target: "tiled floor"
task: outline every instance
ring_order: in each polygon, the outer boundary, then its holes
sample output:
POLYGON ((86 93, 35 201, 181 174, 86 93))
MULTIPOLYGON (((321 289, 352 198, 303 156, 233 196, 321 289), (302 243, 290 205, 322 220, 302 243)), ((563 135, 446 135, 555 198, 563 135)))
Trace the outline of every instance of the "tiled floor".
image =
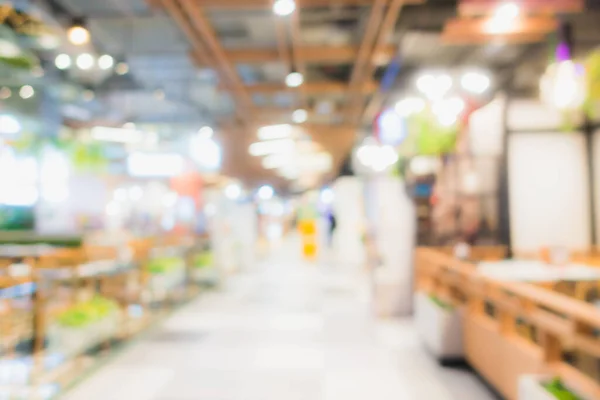
POLYGON ((68 400, 387 400, 489 400, 494 399, 475 377, 465 371, 440 368, 421 347, 410 320, 378 322, 371 315, 360 284, 360 275, 342 266, 311 265, 302 263, 293 242, 288 242, 274 252, 272 256, 252 271, 230 279, 223 290, 200 298, 168 319, 158 331, 133 346, 64 397, 68 400))

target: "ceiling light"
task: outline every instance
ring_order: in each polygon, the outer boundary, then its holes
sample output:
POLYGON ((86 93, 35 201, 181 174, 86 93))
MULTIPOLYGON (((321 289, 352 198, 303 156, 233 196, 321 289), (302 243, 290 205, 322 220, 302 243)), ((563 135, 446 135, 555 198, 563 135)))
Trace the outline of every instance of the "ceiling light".
POLYGON ((225 193, 226 197, 232 200, 236 200, 237 199, 241 196, 242 190, 239 184, 232 183, 232 184, 227 185, 225 189, 225 193))
POLYGON ((259 189, 257 193, 258 197, 263 200, 268 200, 272 198, 274 194, 274 190, 271 186, 267 185, 262 185, 259 189))
POLYGON ((63 70, 70 68, 72 65, 72 61, 70 56, 66 54, 59 54, 55 59, 55 65, 58 69, 63 70))
POLYGON ((132 130, 136 129, 136 125, 135 124, 131 122, 124 123, 122 127, 125 129, 132 130))
POLYGON ((332 204, 334 200, 335 196, 334 195, 334 191, 330 188, 325 188, 321 190, 320 196, 321 202, 325 204, 332 204))
POLYGON ((172 177, 180 175, 185 170, 185 160, 181 155, 173 153, 133 153, 128 156, 127 161, 127 167, 129 175, 140 177, 172 177))
POLYGON ((422 98, 416 97, 408 97, 403 99, 396 103, 395 110, 400 116, 405 117, 422 112, 426 106, 426 102, 422 98))
POLYGON ((293 112, 292 117, 293 122, 298 124, 306 122, 308 115, 307 111, 303 109, 298 109, 293 112))
POLYGON ((68 38, 71 43, 75 45, 82 45, 88 43, 90 39, 90 34, 88 30, 83 26, 83 22, 80 18, 79 20, 74 21, 73 25, 69 29, 67 33, 68 38))
POLYGON ((199 135, 192 137, 190 145, 190 155, 195 162, 201 167, 206 170, 217 170, 221 167, 222 153, 221 148, 219 144, 211 138, 199 135))
POLYGON ((124 75, 128 73, 129 72, 129 68, 128 64, 124 62, 121 62, 117 64, 115 68, 115 72, 119 75, 124 75))
POLYGON ((2 87, 0 90, 0 98, 1 100, 5 100, 11 97, 12 93, 11 89, 7 87, 2 87))
POLYGON ((82 70, 87 70, 91 69, 94 65, 94 58, 91 54, 87 53, 83 53, 78 56, 76 60, 76 66, 82 70))
POLYGON ((579 65, 569 60, 551 64, 547 69, 540 81, 540 92, 542 101, 551 106, 560 110, 576 110, 584 104, 587 94, 586 77, 585 70, 579 65))
POLYGON ((251 144, 249 148, 249 153, 253 156, 263 156, 271 154, 291 152, 294 148, 295 144, 293 140, 289 139, 281 139, 279 140, 275 140, 264 142, 259 142, 251 144))
POLYGON ((286 155, 278 154, 273 154, 264 158, 261 163, 263 168, 268 169, 275 169, 280 168, 286 165, 290 159, 290 157, 286 155))
POLYGON ((488 33, 495 34, 507 33, 515 29, 515 26, 520 14, 520 8, 517 4, 510 2, 505 2, 497 7, 493 15, 486 24, 485 28, 488 33))
POLYGON ((283 16, 287 16, 291 14, 295 11, 296 7, 295 1, 293 0, 276 0, 274 4, 273 5, 273 11, 276 15, 283 16))
POLYGON ((304 78, 302 74, 298 72, 290 72, 286 77, 285 82, 287 86, 293 88, 298 87, 303 84, 304 80, 304 78))
POLYGON ((32 86, 28 85, 24 85, 26 86, 22 86, 19 92, 20 97, 24 99, 28 99, 34 96, 35 92, 35 91, 32 86))
POLYGON ((199 128, 198 135, 205 138, 210 138, 213 136, 214 132, 212 128, 208 126, 205 126, 200 129, 199 128))
POLYGON ((21 131, 21 125, 17 119, 13 116, 4 114, 5 115, 0 115, 0 134, 15 135, 21 131))
POLYGON ((431 74, 425 74, 418 77, 416 81, 417 89, 427 97, 432 100, 438 100, 444 97, 444 96, 451 88, 453 84, 452 78, 448 74, 442 73, 437 75, 431 74))
POLYGON ((488 90, 491 84, 491 80, 488 75, 480 72, 466 72, 461 78, 461 85, 463 89, 474 94, 483 94, 487 90, 488 90))
POLYGON ((260 140, 266 140, 281 139, 290 137, 292 133, 292 126, 288 124, 282 124, 278 125, 274 125, 262 127, 258 129, 258 136, 260 140))
POLYGON ((99 68, 103 70, 107 70, 113 67, 114 64, 114 60, 112 56, 106 54, 101 56, 98 60, 98 64, 99 68))

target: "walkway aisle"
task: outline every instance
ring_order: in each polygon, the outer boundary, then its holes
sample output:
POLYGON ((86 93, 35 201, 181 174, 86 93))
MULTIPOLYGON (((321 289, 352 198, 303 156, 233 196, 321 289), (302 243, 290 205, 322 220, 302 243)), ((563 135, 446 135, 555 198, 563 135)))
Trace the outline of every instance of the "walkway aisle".
POLYGON ((204 296, 186 307, 167 320, 157 332, 133 346, 66 396, 68 400, 390 400, 486 400, 493 399, 475 378, 467 372, 441 369, 421 348, 410 321, 377 323, 369 315, 367 304, 359 299, 355 285, 346 272, 334 271, 329 267, 302 264, 295 242, 289 240, 255 271, 232 278, 222 291, 204 296))

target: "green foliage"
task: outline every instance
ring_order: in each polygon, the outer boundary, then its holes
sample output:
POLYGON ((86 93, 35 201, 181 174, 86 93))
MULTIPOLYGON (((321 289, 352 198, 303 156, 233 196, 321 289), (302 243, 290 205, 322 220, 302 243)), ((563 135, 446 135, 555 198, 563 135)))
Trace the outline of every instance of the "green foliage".
POLYGON ((452 310, 454 307, 450 304, 443 301, 434 295, 430 295, 429 297, 432 302, 433 302, 439 307, 446 310, 452 310))
POLYGON ((440 125, 435 116, 431 112, 426 110, 418 114, 411 116, 408 121, 408 136, 404 143, 399 147, 399 153, 405 157, 411 157, 415 155, 437 155, 449 153, 455 149, 458 132, 458 126, 453 126, 447 127, 440 125))
POLYGON ((66 327, 77 328, 81 328, 103 319, 118 309, 118 304, 112 300, 98 296, 89 301, 80 303, 79 303, 60 314, 57 319, 59 324, 66 327))
POLYGON ((86 172, 94 172, 103 171, 106 167, 108 163, 104 151, 102 144, 95 142, 73 142, 69 149, 73 166, 76 170, 86 172))
POLYGON ((182 259, 178 257, 158 257, 150 260, 146 267, 148 272, 152 274, 164 274, 184 267, 184 263, 182 259))
POLYGON ((0 230, 13 231, 28 229, 33 229, 35 224, 35 216, 33 207, 4 206, 0 206, 0 230))
POLYGON ((198 254, 194 257, 193 262, 192 264, 194 268, 202 269, 203 268, 211 267, 213 264, 213 256, 212 252, 208 251, 201 252, 203 253, 198 254))
POLYGON ((590 54, 586 60, 585 65, 587 81, 588 98, 585 107, 586 111, 591 118, 595 118, 599 115, 593 115, 595 111, 594 108, 595 103, 600 102, 600 50, 595 50, 590 54))
POLYGON ((567 388, 564 385, 559 378, 555 378, 548 383, 544 384, 544 388, 550 393, 558 400, 583 400, 582 398, 574 394, 567 388))

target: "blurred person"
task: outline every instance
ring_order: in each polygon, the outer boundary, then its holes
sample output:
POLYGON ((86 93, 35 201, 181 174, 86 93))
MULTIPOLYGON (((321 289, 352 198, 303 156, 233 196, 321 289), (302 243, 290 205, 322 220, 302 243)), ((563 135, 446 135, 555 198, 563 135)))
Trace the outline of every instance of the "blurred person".
POLYGON ((328 217, 329 224, 328 237, 328 243, 329 247, 332 247, 333 243, 333 239, 337 226, 337 221, 335 215, 333 211, 330 211, 328 217))

